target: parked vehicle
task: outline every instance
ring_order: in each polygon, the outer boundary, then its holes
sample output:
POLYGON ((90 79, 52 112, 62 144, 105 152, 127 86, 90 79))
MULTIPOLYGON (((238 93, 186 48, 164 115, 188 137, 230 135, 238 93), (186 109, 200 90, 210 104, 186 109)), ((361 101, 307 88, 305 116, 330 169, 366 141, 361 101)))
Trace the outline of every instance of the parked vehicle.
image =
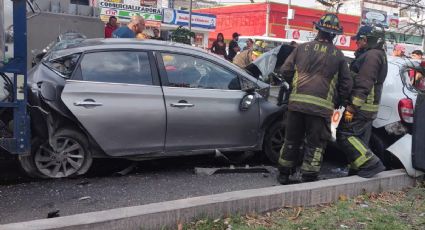
POLYGON ((132 160, 139 160, 206 153, 263 150, 268 157, 276 157, 283 142, 282 121, 285 108, 269 101, 269 85, 257 80, 238 67, 200 49, 184 45, 152 40, 143 41, 128 39, 89 39, 74 43, 52 52, 29 72, 28 83, 30 87, 29 98, 33 143, 32 155, 18 157, 23 169, 31 176, 45 178, 59 178, 84 174, 89 169, 93 158, 124 158, 132 160))

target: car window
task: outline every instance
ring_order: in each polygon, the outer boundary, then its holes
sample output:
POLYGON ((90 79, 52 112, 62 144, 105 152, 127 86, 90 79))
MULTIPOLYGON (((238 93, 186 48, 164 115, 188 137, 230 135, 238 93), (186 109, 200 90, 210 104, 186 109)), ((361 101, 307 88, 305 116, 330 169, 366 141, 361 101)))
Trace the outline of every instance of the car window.
POLYGON ((78 63, 78 60, 81 54, 71 54, 73 55, 66 56, 52 60, 45 62, 45 65, 63 77, 68 78, 70 77, 78 63))
POLYGON ((206 60, 190 56, 177 54, 162 54, 162 56, 169 83, 168 86, 178 87, 193 88, 217 89, 232 90, 240 90, 241 88, 238 76, 222 67, 206 60))
POLYGON ((81 80, 89 81, 115 83, 138 84, 153 85, 151 69, 147 52, 116 51, 112 51, 110 52, 101 52, 85 54, 81 63, 81 80))

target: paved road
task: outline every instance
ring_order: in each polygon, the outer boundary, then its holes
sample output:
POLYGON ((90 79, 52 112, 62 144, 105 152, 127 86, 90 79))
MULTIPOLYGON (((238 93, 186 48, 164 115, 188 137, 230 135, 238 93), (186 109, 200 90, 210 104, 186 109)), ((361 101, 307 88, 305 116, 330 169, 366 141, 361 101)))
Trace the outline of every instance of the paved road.
MULTIPOLYGON (((238 190, 251 189, 278 185, 275 180, 276 172, 270 174, 266 173, 245 173, 217 174, 209 176, 194 174, 194 167, 206 167, 229 166, 229 164, 210 156, 198 156, 173 159, 167 159, 143 162, 139 162, 137 168, 126 176, 113 176, 114 173, 126 167, 130 162, 113 160, 102 160, 95 162, 94 166, 86 177, 74 179, 50 180, 35 180, 27 178, 17 170, 18 166, 14 161, 1 161, 0 166, 0 224, 45 218, 49 212, 60 210, 60 216, 108 209, 120 207, 139 205, 170 200, 206 195, 238 190)), ((337 167, 343 163, 328 162, 324 168, 323 172, 326 177, 339 176, 331 173, 331 169, 337 167)), ((254 159, 249 165, 258 165, 263 163, 254 159)))

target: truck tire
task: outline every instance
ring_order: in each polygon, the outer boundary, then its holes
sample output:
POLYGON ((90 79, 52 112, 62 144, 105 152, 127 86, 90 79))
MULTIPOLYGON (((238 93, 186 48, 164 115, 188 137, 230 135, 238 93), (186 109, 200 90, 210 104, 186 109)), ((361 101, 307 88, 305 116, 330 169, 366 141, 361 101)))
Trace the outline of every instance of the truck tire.
POLYGON ((280 121, 274 123, 270 126, 266 132, 263 143, 263 151, 270 162, 277 164, 278 160, 280 156, 280 150, 284 142, 285 134, 285 128, 282 122, 280 121))
POLYGON ((34 141, 34 145, 32 147, 31 155, 18 157, 23 169, 29 176, 39 178, 63 178, 81 175, 87 172, 92 163, 92 157, 88 147, 87 138, 82 133, 73 129, 61 129, 55 133, 52 138, 52 143, 56 148, 52 148, 47 142, 34 141))

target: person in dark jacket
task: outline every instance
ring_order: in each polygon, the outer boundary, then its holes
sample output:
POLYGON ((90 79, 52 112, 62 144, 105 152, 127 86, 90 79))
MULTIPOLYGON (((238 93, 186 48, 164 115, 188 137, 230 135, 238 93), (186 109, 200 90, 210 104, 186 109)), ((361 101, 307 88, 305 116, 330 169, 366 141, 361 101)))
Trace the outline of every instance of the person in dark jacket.
POLYGON ((371 26, 362 26, 354 38, 360 51, 362 52, 356 52, 356 58, 350 66, 350 69, 354 77, 354 84, 353 89, 347 104, 343 119, 339 125, 337 133, 337 140, 339 145, 346 155, 351 164, 350 169, 362 177, 369 178, 386 169, 381 161, 372 151, 368 146, 369 141, 372 129, 372 122, 377 116, 383 86, 388 70, 387 58, 383 46, 385 42, 385 37, 384 33, 371 26))
POLYGON ((227 58, 231 63, 233 60, 233 59, 241 49, 240 48, 238 44, 238 42, 240 34, 239 34, 235 32, 234 34, 233 32, 232 39, 233 37, 232 41, 230 41, 229 45, 229 49, 227 58))
POLYGON ((115 16, 111 16, 110 15, 109 20, 105 27, 104 32, 104 37, 106 38, 110 38, 112 37, 112 33, 118 28, 117 22, 117 18, 115 16))
POLYGON ((225 58, 227 57, 226 48, 226 43, 224 41, 224 37, 222 33, 218 33, 217 38, 217 40, 213 42, 211 49, 211 52, 222 56, 225 58))
POLYGON ((339 106, 342 100, 348 99, 352 87, 353 81, 343 54, 332 42, 335 36, 342 33, 338 17, 334 14, 326 14, 314 25, 319 32, 314 41, 302 44, 294 49, 282 67, 280 72, 287 82, 291 84, 292 88, 289 100, 286 124, 285 142, 282 148, 278 162, 279 169, 278 182, 282 184, 290 183, 289 176, 293 173, 297 166, 301 165, 302 181, 314 181, 318 179, 324 151, 328 141, 331 137, 331 117, 335 107, 339 106))

